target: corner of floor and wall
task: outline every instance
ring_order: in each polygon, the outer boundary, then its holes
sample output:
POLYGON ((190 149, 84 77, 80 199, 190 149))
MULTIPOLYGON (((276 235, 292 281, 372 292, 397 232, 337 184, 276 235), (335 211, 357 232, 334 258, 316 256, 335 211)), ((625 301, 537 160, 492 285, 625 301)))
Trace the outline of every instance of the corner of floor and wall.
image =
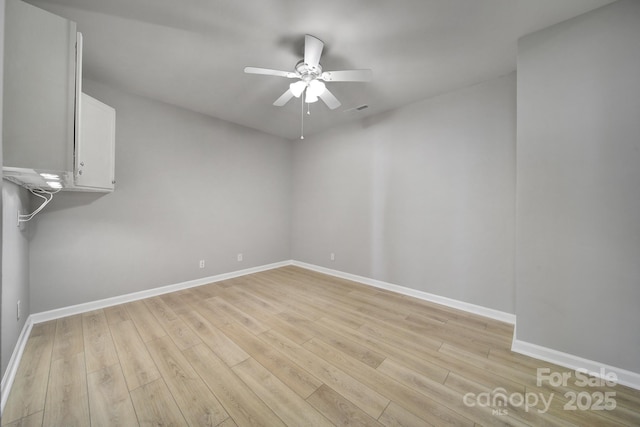
MULTIPOLYGON (((516 326, 516 316, 510 313, 481 306, 378 280, 332 269, 327 267, 294 260, 287 260, 266 265, 258 266, 147 290, 74 305, 32 314, 26 320, 11 358, 7 371, 3 377, 1 408, 4 409, 24 349, 33 325, 112 306, 194 287, 288 266, 295 266, 393 292, 431 302, 516 326)), ((514 351, 602 378, 640 390, 640 375, 600 363, 517 340, 514 332, 514 351)))
POLYGON ((640 86, 636 77, 640 74, 640 2, 621 0, 520 39, 516 72, 416 103, 293 142, 129 93, 95 81, 84 81, 85 90, 117 110, 116 191, 108 194, 61 193, 24 229, 15 226, 16 211, 30 208, 26 190, 3 181, 2 266, 2 398, 4 403, 32 323, 291 263, 517 324, 513 350, 574 369, 581 368, 593 373, 616 372, 620 383, 640 389, 640 347, 636 325, 640 324, 640 266, 640 200, 636 194, 640 184, 640 120, 640 86))

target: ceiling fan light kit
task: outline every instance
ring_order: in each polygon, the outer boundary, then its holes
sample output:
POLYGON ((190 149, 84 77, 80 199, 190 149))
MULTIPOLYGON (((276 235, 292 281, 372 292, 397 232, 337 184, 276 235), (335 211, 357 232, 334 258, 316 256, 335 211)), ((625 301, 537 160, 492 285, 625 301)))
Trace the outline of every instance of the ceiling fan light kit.
POLYGON ((303 81, 301 80, 290 84, 290 89, 294 97, 299 98, 306 88, 307 84, 303 81))
POLYGON ((277 70, 254 67, 245 67, 245 73, 252 74, 268 75, 299 80, 290 84, 288 89, 272 104, 276 106, 283 106, 289 102, 292 97, 299 98, 304 94, 304 102, 308 104, 322 99, 329 109, 334 110, 342 104, 326 87, 325 82, 366 82, 372 79, 372 71, 368 69, 332 71, 323 71, 319 61, 325 44, 319 39, 310 35, 305 35, 304 59, 300 60, 295 67, 295 72, 277 70))

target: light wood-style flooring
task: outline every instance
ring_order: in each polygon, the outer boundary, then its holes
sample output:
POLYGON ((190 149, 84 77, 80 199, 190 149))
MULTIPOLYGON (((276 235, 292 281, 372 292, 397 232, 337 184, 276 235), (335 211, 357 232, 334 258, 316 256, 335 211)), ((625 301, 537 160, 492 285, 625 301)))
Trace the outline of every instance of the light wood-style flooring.
POLYGON ((610 387, 579 387, 571 370, 510 352, 513 326, 412 298, 295 267, 285 267, 34 325, 2 418, 2 426, 269 426, 366 425, 370 426, 517 425, 640 425, 640 392, 618 385, 610 387), (537 382, 537 368, 548 368, 550 373, 571 373, 568 385, 552 386, 549 381, 537 382), (539 400, 535 406, 525 407, 523 399, 535 404, 533 395, 539 400), (495 395, 505 396, 490 404, 495 395), (551 402, 546 411, 543 399, 551 402), (508 406, 499 406, 506 398, 508 406))

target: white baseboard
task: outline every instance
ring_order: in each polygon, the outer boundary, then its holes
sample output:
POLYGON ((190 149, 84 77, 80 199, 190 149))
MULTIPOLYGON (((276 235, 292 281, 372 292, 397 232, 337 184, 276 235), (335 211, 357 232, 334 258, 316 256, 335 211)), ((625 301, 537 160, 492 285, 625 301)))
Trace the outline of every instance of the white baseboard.
POLYGON ((29 316, 26 321, 18 338, 18 340, 10 359, 6 370, 2 378, 0 389, 0 418, 1 420, 9 393, 15 379, 20 361, 33 326, 32 316, 29 316))
POLYGON ((292 265, 292 260, 284 261, 207 277, 161 287, 90 302, 33 314, 29 316, 21 333, 15 347, 2 380, 0 391, 1 395, 0 404, 0 415, 3 411, 18 369, 21 358, 33 325, 39 323, 103 308, 147 298, 189 288, 203 285, 285 266, 292 265))
POLYGON ((292 262, 290 260, 265 265, 207 277, 137 292, 76 305, 34 314, 32 315, 33 319, 33 323, 39 323, 103 308, 147 298, 181 290, 212 283, 237 277, 290 265, 292 262))
POLYGON ((297 261, 288 260, 275 263, 207 277, 133 293, 75 305, 33 314, 28 319, 17 343, 2 381, 2 398, 0 406, 0 411, 3 411, 7 396, 15 378, 22 354, 33 325, 39 323, 121 304, 220 281, 290 265, 294 265, 314 271, 387 290, 487 317, 515 325, 515 315, 484 307, 385 282, 297 261))
POLYGON ((414 297, 508 323, 514 324, 514 334, 512 344, 512 351, 526 355, 575 370, 582 369, 597 377, 601 376, 601 368, 605 373, 612 372, 617 375, 619 384, 640 390, 640 374, 558 351, 522 341, 516 338, 516 315, 464 302, 377 280, 298 261, 292 261, 292 265, 383 289, 414 297))
MULTIPOLYGON (((512 314, 393 284, 298 261, 290 260, 221 274, 161 287, 52 310, 31 315, 25 323, 2 380, 0 391, 0 413, 3 412, 9 392, 14 381, 21 358, 33 325, 39 323, 64 317, 177 291, 285 266, 292 265, 386 290, 428 301, 511 324, 516 324, 516 316, 512 314)), ((515 332, 511 350, 516 352, 573 369, 585 369, 597 376, 602 368, 607 372, 615 372, 618 377, 618 383, 640 390, 640 374, 613 367, 516 339, 515 332)))
POLYGON ((383 289, 446 306, 511 324, 515 324, 516 316, 513 314, 481 306, 413 289, 369 278, 348 273, 298 261, 292 261, 292 265, 329 275, 353 281, 367 285, 383 289))
POLYGON ((512 351, 574 370, 585 370, 590 374, 596 377, 600 378, 610 373, 614 373, 617 377, 617 383, 629 387, 640 390, 640 374, 630 371, 594 361, 577 356, 552 349, 527 342, 514 338, 512 345, 512 351))

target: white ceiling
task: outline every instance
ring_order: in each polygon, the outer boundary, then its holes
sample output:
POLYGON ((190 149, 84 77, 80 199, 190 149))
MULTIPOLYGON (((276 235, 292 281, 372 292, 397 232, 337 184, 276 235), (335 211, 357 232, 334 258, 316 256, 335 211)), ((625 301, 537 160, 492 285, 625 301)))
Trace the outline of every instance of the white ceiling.
POLYGON ((305 135, 349 121, 356 120, 422 99, 509 73, 516 68, 516 44, 519 37, 612 2, 607 0, 231 0, 42 0, 29 2, 75 21, 84 36, 84 76, 131 92, 290 139, 299 138, 301 101, 294 99, 283 108, 271 105, 288 87, 289 80, 277 77, 243 74, 245 65, 292 71, 302 54, 304 33, 312 34, 326 42, 321 64, 325 70, 372 68, 374 77, 371 83, 329 83, 328 87, 343 104, 332 112, 321 101, 311 105, 311 116, 305 116, 305 135), (369 108, 359 112, 344 111, 367 103, 369 108))

